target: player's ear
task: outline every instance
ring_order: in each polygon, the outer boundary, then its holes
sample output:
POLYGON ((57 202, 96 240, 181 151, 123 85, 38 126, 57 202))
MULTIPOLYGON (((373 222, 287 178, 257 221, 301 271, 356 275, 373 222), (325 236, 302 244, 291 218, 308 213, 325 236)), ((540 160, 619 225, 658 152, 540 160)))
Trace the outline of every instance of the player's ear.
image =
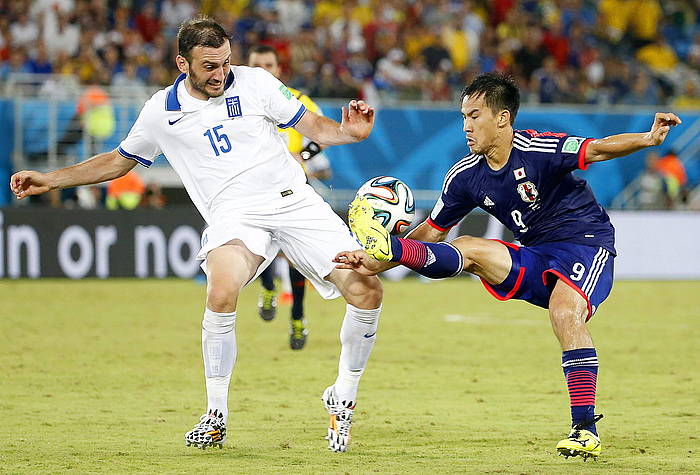
POLYGON ((187 74, 189 70, 189 64, 187 60, 187 59, 180 55, 176 55, 176 64, 180 72, 187 74))
POLYGON ((510 122, 510 111, 506 110, 502 110, 499 114, 498 121, 498 126, 501 127, 506 127, 510 122))

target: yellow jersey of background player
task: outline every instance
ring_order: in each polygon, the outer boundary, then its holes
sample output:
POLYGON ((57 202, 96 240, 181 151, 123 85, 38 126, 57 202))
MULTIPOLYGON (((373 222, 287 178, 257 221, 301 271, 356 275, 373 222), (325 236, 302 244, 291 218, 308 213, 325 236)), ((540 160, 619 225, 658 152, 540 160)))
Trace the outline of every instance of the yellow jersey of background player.
MULTIPOLYGON (((330 178, 331 174, 328 160, 321 153, 321 147, 292 128, 281 129, 277 131, 285 138, 289 150, 296 160, 300 162, 311 183, 318 186, 319 182, 313 179, 325 179, 330 178)), ((299 350, 303 348, 306 342, 308 334, 307 325, 304 315, 303 301, 305 290, 305 277, 298 271, 289 265, 289 285, 291 290, 290 294, 282 293, 279 300, 283 303, 288 302, 292 304, 289 337, 290 347, 294 350, 299 350)), ((258 311, 261 318, 267 321, 274 319, 276 315, 277 301, 277 292, 275 288, 273 266, 271 265, 260 274, 260 278, 263 288, 258 301, 258 311)), ((279 79, 281 71, 277 52, 269 46, 261 45, 250 49, 247 66, 263 68, 279 79)), ((288 88, 291 93, 299 99, 310 112, 321 114, 320 108, 309 97, 294 89, 288 88)), ((284 280, 288 272, 281 271, 280 276, 284 280)))

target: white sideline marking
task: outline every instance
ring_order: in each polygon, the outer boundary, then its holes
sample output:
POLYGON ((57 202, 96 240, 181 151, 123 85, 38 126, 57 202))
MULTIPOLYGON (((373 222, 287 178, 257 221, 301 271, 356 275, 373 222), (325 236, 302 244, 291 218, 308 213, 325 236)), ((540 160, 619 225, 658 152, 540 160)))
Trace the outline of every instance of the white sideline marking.
POLYGON ((491 316, 488 314, 473 314, 469 315, 455 314, 447 314, 444 318, 444 322, 453 323, 484 324, 491 325, 500 325, 509 326, 513 325, 528 326, 538 326, 547 325, 548 322, 521 317, 513 318, 500 318, 491 316))

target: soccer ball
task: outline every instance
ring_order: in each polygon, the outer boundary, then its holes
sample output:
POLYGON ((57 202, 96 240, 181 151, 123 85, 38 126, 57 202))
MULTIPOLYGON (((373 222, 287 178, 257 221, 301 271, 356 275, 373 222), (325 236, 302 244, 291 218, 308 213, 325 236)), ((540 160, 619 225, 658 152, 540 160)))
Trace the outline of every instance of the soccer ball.
POLYGON ((359 188, 357 195, 366 197, 374 210, 374 219, 378 220, 391 234, 398 234, 404 231, 412 222, 415 212, 415 204, 412 192, 404 182, 396 178, 388 176, 378 176, 369 180, 359 188))

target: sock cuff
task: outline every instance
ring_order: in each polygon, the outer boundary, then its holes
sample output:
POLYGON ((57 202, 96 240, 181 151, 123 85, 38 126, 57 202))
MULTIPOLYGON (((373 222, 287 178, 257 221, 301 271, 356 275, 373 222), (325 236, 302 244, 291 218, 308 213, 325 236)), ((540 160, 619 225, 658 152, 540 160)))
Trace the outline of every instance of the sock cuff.
POLYGON ((215 312, 207 308, 205 308, 202 324, 202 328, 207 331, 220 334, 232 331, 235 325, 236 316, 236 312, 225 313, 215 312))
POLYGON ((454 274, 449 277, 454 277, 458 275, 463 271, 464 267, 464 258, 461 252, 452 244, 447 242, 442 242, 437 244, 442 245, 449 247, 457 254, 459 261, 459 263, 456 270, 454 274))
POLYGON ((354 306, 350 304, 346 304, 346 316, 349 316, 359 322, 367 324, 372 324, 376 323, 378 319, 382 309, 381 305, 375 309, 361 309, 354 306))
POLYGON ((562 352, 562 367, 566 369, 568 368, 583 367, 599 367, 597 355, 595 348, 581 348, 579 349, 570 350, 562 352))

